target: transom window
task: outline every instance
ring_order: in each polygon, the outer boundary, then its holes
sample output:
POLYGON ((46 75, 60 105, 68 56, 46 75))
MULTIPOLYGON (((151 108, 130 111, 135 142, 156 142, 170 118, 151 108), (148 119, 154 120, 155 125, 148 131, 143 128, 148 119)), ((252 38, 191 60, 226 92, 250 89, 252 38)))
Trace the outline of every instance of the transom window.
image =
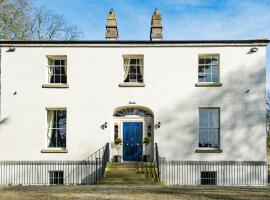
POLYGON ((60 110, 47 110, 47 131, 48 147, 51 148, 66 148, 66 110, 62 109, 60 110))
POLYGON ((199 111, 199 147, 204 148, 219 148, 219 136, 220 126, 219 128, 220 113, 219 108, 200 108, 199 111))
POLYGON ((198 65, 198 80, 199 82, 203 82, 218 83, 219 81, 219 55, 201 55, 199 56, 198 65))
POLYGON ((62 171, 49 171, 49 180, 50 184, 64 184, 64 172, 62 171))
POLYGON ((67 63, 66 56, 61 56, 57 57, 51 56, 52 57, 48 57, 48 83, 65 84, 67 83, 67 63))
POLYGON ((135 82, 142 83, 143 81, 143 56, 139 55, 138 56, 134 55, 135 56, 124 56, 124 82, 130 82, 137 83, 135 82))

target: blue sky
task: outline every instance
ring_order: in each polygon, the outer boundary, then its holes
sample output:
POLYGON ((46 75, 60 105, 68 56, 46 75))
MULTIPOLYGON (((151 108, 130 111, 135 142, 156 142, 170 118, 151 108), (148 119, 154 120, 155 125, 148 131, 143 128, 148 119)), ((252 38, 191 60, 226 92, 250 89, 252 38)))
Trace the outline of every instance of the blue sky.
MULTIPOLYGON (((230 39, 253 39, 266 38, 270 39, 270 0, 33 0, 36 6, 44 6, 52 10, 57 13, 65 15, 65 17, 80 28, 84 35, 81 39, 96 40, 104 40, 106 16, 110 9, 114 8, 117 18, 120 40, 148 40, 149 38, 151 16, 155 8, 159 10, 163 18, 164 40, 185 40, 230 39)), ((268 48, 267 58, 267 62, 270 63, 270 48, 268 48)), ((266 82, 270 84, 270 79, 266 82)))

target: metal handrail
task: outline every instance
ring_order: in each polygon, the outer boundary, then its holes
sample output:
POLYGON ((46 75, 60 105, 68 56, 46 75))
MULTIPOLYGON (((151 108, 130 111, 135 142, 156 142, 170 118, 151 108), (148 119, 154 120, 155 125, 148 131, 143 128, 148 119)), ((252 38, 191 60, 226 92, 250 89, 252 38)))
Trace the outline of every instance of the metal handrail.
POLYGON ((155 161, 157 165, 157 177, 160 182, 160 158, 158 150, 158 145, 159 144, 155 143, 155 161))

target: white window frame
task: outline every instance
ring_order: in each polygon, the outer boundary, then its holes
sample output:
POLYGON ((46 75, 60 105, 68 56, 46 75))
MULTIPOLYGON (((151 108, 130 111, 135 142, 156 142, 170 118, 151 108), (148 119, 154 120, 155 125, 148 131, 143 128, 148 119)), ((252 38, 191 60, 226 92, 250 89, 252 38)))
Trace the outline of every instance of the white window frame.
MULTIPOLYGON (((46 75, 46 79, 48 80, 46 80, 47 84, 56 85, 66 85, 68 81, 67 78, 67 56, 65 55, 50 55, 48 56, 47 57, 46 75), (53 67, 57 67, 64 68, 65 74, 62 75, 64 76, 66 76, 66 82, 60 83, 62 82, 56 83, 52 83, 50 80, 51 75, 49 74, 52 72, 50 72, 53 67), (64 65, 52 65, 52 62, 56 60, 62 60, 64 61, 64 65)), ((61 77, 62 74, 60 74, 61 77)), ((61 78, 60 79, 61 81, 61 78)))
POLYGON ((125 80, 122 81, 125 83, 144 83, 144 56, 142 55, 137 55, 133 54, 135 55, 123 55, 123 62, 124 68, 128 65, 130 68, 132 65, 132 63, 131 65, 129 61, 128 64, 124 64, 127 63, 124 61, 128 60, 130 61, 132 59, 140 60, 140 63, 133 64, 133 67, 135 66, 136 67, 136 71, 135 73, 131 73, 129 69, 128 75, 130 76, 130 74, 135 74, 136 76, 136 81, 135 79, 131 79, 135 81, 130 81, 130 80, 127 82, 125 82, 125 80), (139 74, 137 70, 137 67, 142 68, 142 71, 140 71, 140 75, 142 76, 142 82, 139 82, 138 80, 139 74))
POLYGON ((220 83, 220 55, 218 54, 199 54, 198 59, 198 83, 220 83), (210 63, 209 64, 205 63, 200 63, 200 59, 205 59, 203 60, 210 59, 212 60, 214 58, 218 59, 216 64, 210 63), (211 71, 210 73, 200 72, 199 71, 200 67, 204 67, 202 66, 209 66, 211 71), (199 77, 201 76, 199 75, 210 75, 211 77, 211 81, 206 81, 204 77, 204 81, 201 81, 199 77), (213 67, 216 66, 217 66, 217 70, 216 77, 217 81, 213 81, 213 67))
MULTIPOLYGON (((198 117, 199 115, 198 120, 198 148, 204 150, 204 149, 207 150, 219 150, 220 148, 220 108, 218 107, 199 107, 198 112, 198 117), (201 128, 200 125, 200 110, 202 109, 209 109, 207 110, 213 109, 218 110, 218 128, 204 127, 201 128), (208 129, 206 130, 213 129, 218 129, 217 137, 218 141, 218 146, 216 147, 200 147, 200 129, 208 129)), ((208 134, 209 136, 209 133, 208 134)))
MULTIPOLYGON (((65 150, 67 149, 67 117, 68 119, 67 114, 68 113, 66 108, 60 107, 55 108, 51 107, 47 108, 46 109, 46 120, 45 137, 45 149, 41 151, 45 151, 43 152, 46 153, 51 152, 49 151, 47 152, 46 150, 56 150, 56 152, 59 150, 65 150), (66 111, 66 125, 65 129, 66 139, 66 145, 65 145, 66 147, 49 147, 48 130, 48 124, 47 120, 48 116, 48 111, 66 111)), ((65 152, 67 151, 63 152, 63 153, 67 153, 65 152)))

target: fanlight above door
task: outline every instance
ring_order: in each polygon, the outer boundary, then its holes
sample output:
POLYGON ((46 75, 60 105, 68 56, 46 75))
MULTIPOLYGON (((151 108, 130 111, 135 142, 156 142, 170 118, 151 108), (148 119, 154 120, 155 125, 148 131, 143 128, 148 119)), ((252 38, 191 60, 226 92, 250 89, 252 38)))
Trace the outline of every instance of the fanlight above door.
POLYGON ((122 117, 131 116, 148 117, 153 117, 153 114, 150 112, 144 109, 140 108, 121 108, 123 109, 116 110, 113 115, 115 117, 122 117))

